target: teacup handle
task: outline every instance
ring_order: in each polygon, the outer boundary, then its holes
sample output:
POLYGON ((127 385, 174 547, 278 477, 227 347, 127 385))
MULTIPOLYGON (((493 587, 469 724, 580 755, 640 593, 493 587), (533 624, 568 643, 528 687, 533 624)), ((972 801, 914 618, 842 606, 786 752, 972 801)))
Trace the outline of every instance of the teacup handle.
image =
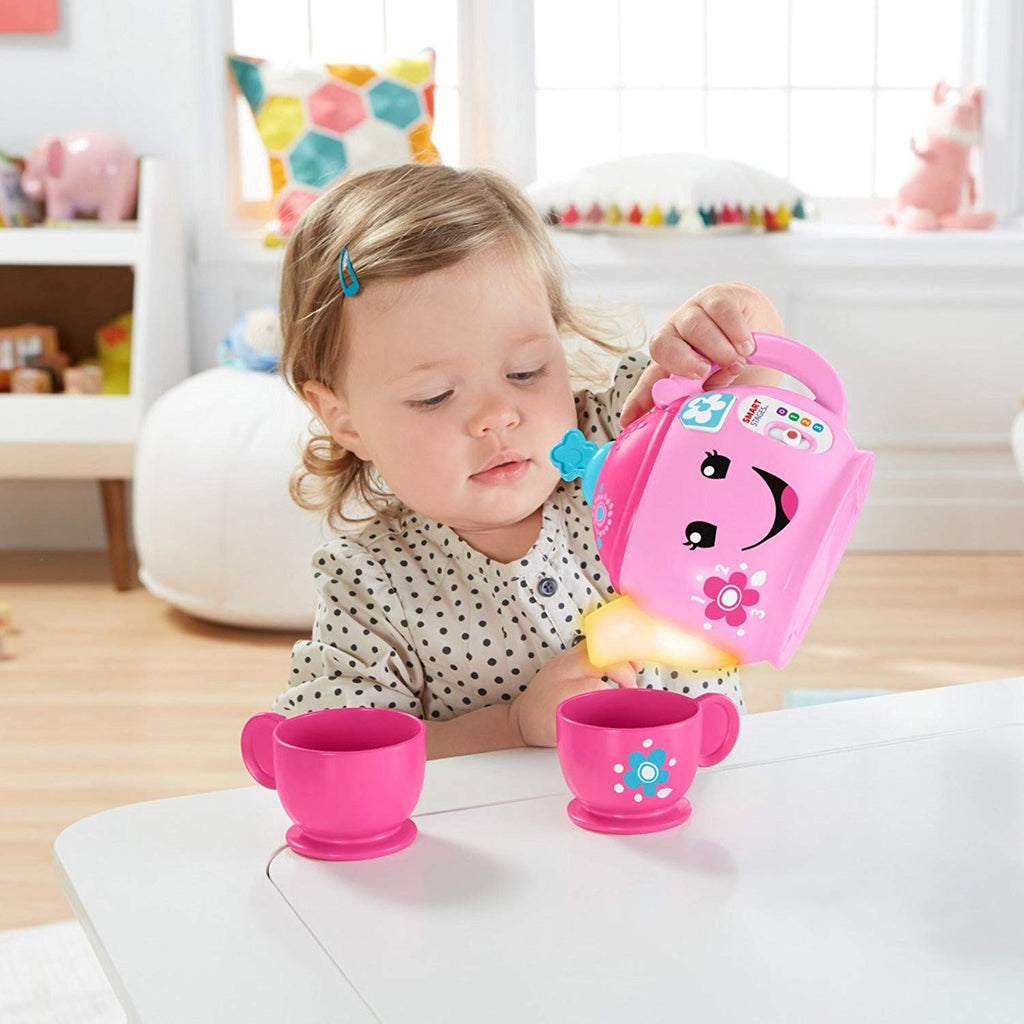
POLYGON ((273 766, 273 734, 277 726, 285 720, 284 716, 271 712, 256 714, 248 720, 243 728, 241 736, 241 751, 243 760, 248 771, 259 784, 270 789, 277 789, 273 766))
POLYGON ((723 694, 709 693, 696 698, 701 708, 702 727, 698 764, 701 768, 715 765, 722 761, 733 749, 739 732, 739 715, 737 707, 732 700, 723 694))

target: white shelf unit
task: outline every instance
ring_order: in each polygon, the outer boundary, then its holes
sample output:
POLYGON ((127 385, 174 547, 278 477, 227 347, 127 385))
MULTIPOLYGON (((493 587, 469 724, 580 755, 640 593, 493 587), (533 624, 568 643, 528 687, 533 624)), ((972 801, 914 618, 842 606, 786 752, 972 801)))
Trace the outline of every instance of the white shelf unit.
MULTIPOLYGON (((134 265, 138 262, 141 250, 139 221, 130 221, 96 227, 90 222, 62 227, 35 227, 27 229, 11 229, 0 232, 0 264, 37 265, 67 264, 72 265, 134 265)), ((151 167, 150 176, 161 173, 151 167)), ((143 160, 144 175, 146 164, 155 162, 143 160)))
MULTIPOLYGON (((66 226, 0 230, 0 317, 11 307, 9 291, 35 267, 129 268, 132 272, 131 307, 133 314, 130 390, 128 395, 0 395, 0 479, 95 479, 104 483, 104 501, 113 559, 115 544, 127 546, 127 536, 112 537, 112 526, 124 535, 125 523, 111 524, 110 499, 123 505, 124 483, 132 477, 135 445, 144 414, 158 396, 188 375, 188 347, 184 248, 179 196, 172 167, 163 160, 144 156, 140 163, 138 220, 112 225, 83 222, 66 226)), ((45 307, 33 312, 36 322, 49 323, 45 307)))

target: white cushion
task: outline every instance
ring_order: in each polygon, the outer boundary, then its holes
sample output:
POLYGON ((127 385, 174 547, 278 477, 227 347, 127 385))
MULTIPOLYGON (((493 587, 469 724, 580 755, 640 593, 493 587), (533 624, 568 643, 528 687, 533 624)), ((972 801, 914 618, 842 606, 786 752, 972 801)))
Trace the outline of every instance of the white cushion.
POLYGON ((296 507, 288 493, 288 478, 300 461, 301 448, 307 438, 310 413, 278 375, 224 367, 197 374, 164 394, 147 414, 137 447, 134 486, 134 530, 142 583, 155 595, 198 617, 222 623, 251 627, 310 630, 317 596, 310 567, 313 553, 327 534, 320 515, 296 507))
MULTIPOLYGON (((572 230, 625 231, 652 230, 645 226, 635 226, 624 221, 611 225, 606 219, 591 223, 586 218, 587 211, 595 202, 605 211, 614 203, 624 218, 635 203, 644 214, 656 203, 664 217, 674 205, 681 216, 675 230, 703 233, 706 227, 698 211, 702 208, 720 212, 726 203, 735 208, 738 203, 748 213, 750 207, 776 209, 781 205, 792 211, 798 200, 807 203, 803 193, 787 180, 747 164, 698 153, 675 152, 625 157, 587 167, 568 177, 534 183, 525 190, 542 216, 552 209, 562 218, 570 204, 576 208, 580 219, 570 227, 563 219, 558 226, 572 230)), ((742 228, 741 224, 731 224, 729 228, 742 228)))

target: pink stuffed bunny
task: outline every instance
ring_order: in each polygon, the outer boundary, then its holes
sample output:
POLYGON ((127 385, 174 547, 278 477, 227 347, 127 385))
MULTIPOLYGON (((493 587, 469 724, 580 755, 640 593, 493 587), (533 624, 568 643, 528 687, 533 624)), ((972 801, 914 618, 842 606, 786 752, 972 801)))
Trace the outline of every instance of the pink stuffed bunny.
POLYGON ((942 80, 935 87, 933 94, 935 112, 927 133, 927 143, 922 150, 911 140, 914 162, 911 172, 897 192, 897 210, 886 215, 886 222, 910 230, 928 230, 942 228, 989 228, 996 220, 994 212, 973 209, 976 199, 975 181, 969 170, 970 148, 978 142, 981 124, 982 90, 976 86, 957 102, 945 102, 951 88, 942 80), (967 208, 961 209, 966 186, 967 208))

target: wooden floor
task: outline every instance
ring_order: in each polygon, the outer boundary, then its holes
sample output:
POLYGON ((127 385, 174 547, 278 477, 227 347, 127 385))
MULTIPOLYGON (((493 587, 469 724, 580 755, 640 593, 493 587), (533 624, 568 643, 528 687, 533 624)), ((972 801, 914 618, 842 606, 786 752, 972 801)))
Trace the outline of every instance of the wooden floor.
MULTIPOLYGON (((207 625, 175 611, 139 588, 119 593, 111 587, 103 554, 0 552, 0 603, 11 603, 18 633, 8 641, 16 656, 0 663, 0 929, 66 919, 72 914, 52 869, 52 843, 69 823, 104 809, 128 803, 252 784, 240 761, 237 740, 248 715, 267 709, 286 679, 292 634, 255 632, 207 625)), ((802 648, 783 672, 762 664, 744 669, 744 690, 751 713, 779 709, 784 690, 866 688, 909 690, 1024 674, 1024 555, 928 555, 847 554, 802 648)))

